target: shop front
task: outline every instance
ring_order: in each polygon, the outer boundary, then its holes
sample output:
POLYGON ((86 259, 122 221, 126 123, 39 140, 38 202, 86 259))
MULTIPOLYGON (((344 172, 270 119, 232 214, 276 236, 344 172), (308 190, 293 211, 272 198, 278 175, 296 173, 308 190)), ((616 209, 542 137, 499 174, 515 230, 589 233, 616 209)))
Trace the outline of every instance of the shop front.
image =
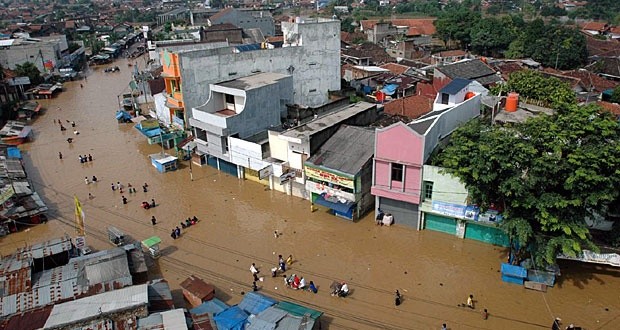
POLYGON ((353 220, 357 219, 359 215, 355 191, 355 182, 354 177, 350 177, 322 169, 311 167, 306 163, 305 171, 306 179, 305 190, 311 193, 311 201, 313 204, 329 208, 331 213, 335 215, 346 219, 353 220))

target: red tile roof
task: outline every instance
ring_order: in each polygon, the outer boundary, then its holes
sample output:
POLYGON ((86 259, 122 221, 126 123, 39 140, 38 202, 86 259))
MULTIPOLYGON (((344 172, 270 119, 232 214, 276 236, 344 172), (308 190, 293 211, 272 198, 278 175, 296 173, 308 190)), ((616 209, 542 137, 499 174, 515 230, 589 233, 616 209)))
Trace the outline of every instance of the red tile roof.
POLYGON ((395 63, 387 63, 385 64, 380 66, 380 67, 388 70, 392 73, 396 75, 400 75, 410 69, 410 67, 403 65, 395 63))
MULTIPOLYGON (((389 20, 393 25, 398 26, 406 26, 410 28, 416 28, 418 33, 413 35, 432 35, 436 33, 434 22, 437 18, 420 18, 416 19, 393 19, 389 20)), ((364 20, 360 21, 362 26, 363 30, 372 30, 379 20, 364 20)))
POLYGON ((433 56, 445 57, 449 57, 464 56, 468 53, 462 50, 451 50, 449 51, 445 51, 433 54, 433 56))
POLYGON ((603 56, 620 56, 620 41, 615 39, 609 40, 601 40, 593 37, 586 33, 586 42, 589 56, 596 56, 594 55, 603 56))
POLYGON ((590 88, 589 87, 591 83, 594 91, 600 92, 617 87, 620 83, 618 82, 606 79, 599 76, 595 73, 591 73, 579 70, 575 70, 573 71, 569 71, 564 73, 565 76, 569 76, 575 78, 580 79, 582 86, 586 89, 590 88))
POLYGON ((419 117, 431 111, 432 110, 433 100, 424 96, 420 95, 413 95, 407 97, 394 100, 384 105, 384 112, 392 115, 396 115, 405 116, 410 119, 414 119, 419 117))
POLYGON ((233 11, 235 9, 230 7, 229 7, 224 9, 223 9, 218 12, 210 17, 209 18, 209 19, 212 23, 214 21, 222 18, 227 14, 233 11))
POLYGON ((581 25, 581 26, 583 30, 600 31, 604 30, 606 27, 607 23, 605 22, 587 22, 581 25))
POLYGON ((617 116, 620 116, 620 105, 616 103, 613 103, 602 101, 595 102, 605 110, 608 111, 617 116))

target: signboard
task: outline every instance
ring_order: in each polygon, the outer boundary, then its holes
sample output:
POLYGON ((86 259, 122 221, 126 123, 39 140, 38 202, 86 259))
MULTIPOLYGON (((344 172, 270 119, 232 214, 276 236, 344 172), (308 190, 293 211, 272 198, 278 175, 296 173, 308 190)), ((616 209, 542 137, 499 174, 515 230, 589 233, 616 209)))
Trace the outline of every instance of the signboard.
POLYGON ((85 239, 85 237, 83 236, 78 236, 76 237, 75 238, 75 246, 78 248, 82 248, 86 246, 85 239))
POLYGON ((26 85, 30 85, 30 81, 29 77, 13 77, 15 78, 7 79, 5 80, 8 82, 9 86, 26 85))
POLYGON ((280 177, 280 184, 284 184, 286 182, 291 178, 294 178, 296 175, 294 171, 290 171, 290 172, 283 173, 280 177))
POLYGON ((273 169, 272 165, 270 165, 258 171, 259 177, 260 180, 267 178, 273 174, 273 169))
POLYGON ((7 185, 8 188, 0 193, 0 204, 3 204, 12 197, 15 193, 14 189, 12 185, 7 185))
POLYGON ((441 214, 457 218, 476 221, 491 222, 500 222, 502 219, 502 215, 496 210, 492 210, 490 209, 483 213, 480 213, 479 207, 474 205, 462 205, 442 202, 436 201, 432 201, 432 211, 441 214))
POLYGON ((337 175, 330 172, 324 171, 316 168, 310 167, 305 167, 305 172, 307 177, 335 184, 340 186, 349 188, 354 190, 354 180, 350 178, 337 175))

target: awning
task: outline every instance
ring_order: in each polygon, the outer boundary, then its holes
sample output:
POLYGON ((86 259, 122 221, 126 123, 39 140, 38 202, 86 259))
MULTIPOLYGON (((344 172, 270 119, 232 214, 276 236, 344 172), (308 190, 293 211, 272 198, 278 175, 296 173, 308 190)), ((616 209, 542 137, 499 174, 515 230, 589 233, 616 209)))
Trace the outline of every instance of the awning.
POLYGON ((356 204, 353 202, 347 201, 346 203, 342 203, 338 201, 334 202, 326 200, 325 197, 326 193, 322 193, 324 194, 319 195, 315 201, 313 202, 319 205, 327 207, 335 211, 342 213, 346 213, 356 204))
POLYGON ((145 248, 150 248, 161 243, 161 238, 160 238, 157 236, 153 236, 149 238, 144 240, 141 242, 143 246, 147 247, 145 248))
POLYGON ((149 138, 155 137, 156 136, 162 133, 162 130, 159 128, 157 128, 145 130, 141 128, 140 124, 133 126, 138 130, 144 135, 149 138))
POLYGON ((399 86, 400 85, 394 84, 389 84, 385 87, 380 91, 387 95, 393 95, 399 86))

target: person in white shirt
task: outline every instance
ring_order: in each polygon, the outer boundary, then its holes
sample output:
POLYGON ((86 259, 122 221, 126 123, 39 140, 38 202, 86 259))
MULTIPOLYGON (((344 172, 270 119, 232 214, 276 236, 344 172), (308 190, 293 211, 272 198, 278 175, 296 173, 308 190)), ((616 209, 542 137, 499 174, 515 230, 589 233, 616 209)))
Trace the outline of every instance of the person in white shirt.
POLYGON ((256 268, 255 263, 252 263, 250 268, 250 272, 252 273, 254 280, 254 281, 258 281, 259 280, 258 277, 259 270, 256 268))
POLYGON ((343 282, 339 292, 338 294, 340 297, 344 297, 348 295, 349 291, 348 286, 345 282, 343 282))
POLYGON ((305 277, 301 277, 300 282, 298 289, 302 289, 303 290, 306 286, 306 282, 304 278, 305 277))

